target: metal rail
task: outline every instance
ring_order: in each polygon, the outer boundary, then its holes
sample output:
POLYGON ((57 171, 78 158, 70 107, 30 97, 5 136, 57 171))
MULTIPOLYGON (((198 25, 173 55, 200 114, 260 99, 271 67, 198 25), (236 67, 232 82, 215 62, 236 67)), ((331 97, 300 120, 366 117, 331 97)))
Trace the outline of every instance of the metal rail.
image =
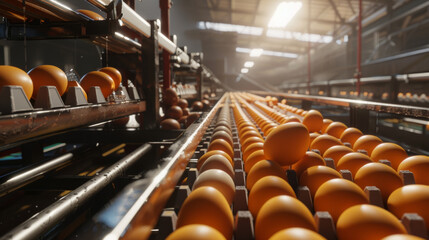
POLYGON ((108 185, 118 177, 152 148, 150 144, 144 144, 123 158, 113 165, 103 171, 98 175, 56 202, 43 210, 15 228, 1 238, 2 240, 11 239, 18 239, 22 240, 27 239, 37 239, 65 218, 67 215, 72 213, 78 209, 92 197, 108 185))
POLYGON ((0 185, 0 197, 6 194, 26 185, 42 177, 46 173, 53 170, 63 166, 70 162, 73 157, 73 153, 69 153, 40 164, 33 165, 26 168, 10 174, 0 179, 1 184, 0 185))
POLYGON ((105 104, 103 105, 97 104, 86 106, 48 110, 25 113, 6 115, 0 116, 0 150, 8 149, 16 144, 35 140, 30 138, 45 136, 51 134, 56 134, 68 129, 84 126, 126 116, 146 111, 146 101, 130 102, 114 104, 105 104))
MULTIPOLYGON (((191 125, 177 141, 167 149, 167 151, 155 167, 147 172, 143 178, 133 183, 124 189, 120 195, 111 202, 110 206, 98 214, 90 223, 77 233, 79 238, 88 239, 119 239, 126 230, 130 227, 140 227, 148 229, 150 235, 150 230, 154 227, 163 208, 173 192, 177 183, 184 171, 189 160, 197 147, 210 123, 213 119, 226 96, 224 95, 213 108, 210 112, 204 115, 201 120, 191 125), (93 231, 95 227, 98 231, 93 231)), ((140 236, 144 240, 146 236, 140 236)))
POLYGON ((380 112, 398 114, 405 116, 418 117, 429 118, 429 108, 420 107, 378 102, 366 101, 362 100, 348 99, 329 97, 314 96, 308 95, 294 94, 278 93, 258 91, 250 91, 255 94, 262 95, 278 96, 293 99, 303 100, 313 102, 321 103, 338 106, 348 107, 352 107, 380 112))

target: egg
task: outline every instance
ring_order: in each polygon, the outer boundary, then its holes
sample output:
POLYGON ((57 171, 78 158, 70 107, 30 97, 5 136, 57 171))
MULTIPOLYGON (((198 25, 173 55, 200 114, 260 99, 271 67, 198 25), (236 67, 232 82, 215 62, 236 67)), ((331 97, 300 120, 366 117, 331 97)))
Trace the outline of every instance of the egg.
POLYGON ((353 150, 356 151, 361 150, 365 150, 368 154, 368 156, 371 156, 372 152, 373 149, 378 145, 382 143, 382 140, 379 138, 375 136, 371 135, 363 135, 356 140, 353 146, 353 150))
POLYGON ((263 145, 264 141, 264 140, 259 137, 252 136, 254 137, 250 137, 241 142, 241 144, 242 152, 246 151, 247 148, 251 145, 255 143, 262 143, 263 145))
POLYGON ((187 118, 186 122, 185 127, 189 127, 192 123, 196 121, 200 116, 198 113, 190 113, 187 118))
POLYGON ((197 162, 197 170, 200 171, 200 169, 205 162, 208 158, 214 155, 221 155, 228 159, 232 167, 234 164, 232 159, 228 154, 223 151, 219 150, 211 150, 213 151, 208 151, 199 158, 197 162))
POLYGON ((68 83, 67 77, 63 70, 55 66, 51 65, 41 65, 29 70, 28 74, 33 82, 33 86, 34 90, 32 95, 33 99, 36 99, 40 86, 55 86, 61 96, 66 92, 68 83))
POLYGON ((283 122, 286 123, 290 123, 294 122, 301 123, 300 119, 296 117, 292 116, 292 117, 285 118, 287 119, 283 122))
POLYGON ((339 218, 337 224, 337 232, 338 240, 361 240, 364 235, 364 239, 373 240, 378 240, 384 237, 394 234, 406 234, 406 229, 395 217, 395 216, 384 209, 373 205, 365 204, 354 206, 344 211, 339 218))
POLYGON ((7 85, 11 85, 20 86, 22 87, 27 98, 28 99, 32 98, 33 90, 33 82, 29 75, 24 71, 18 68, 11 66, 4 65, 0 65, 0 91, 3 86, 7 85))
POLYGON ((170 118, 166 119, 164 119, 160 124, 160 128, 164 130, 171 130, 180 129, 180 124, 177 120, 170 118))
POLYGON ((69 88, 72 87, 79 87, 82 91, 83 95, 84 93, 85 99, 88 99, 87 94, 85 91, 77 81, 68 81, 67 84, 67 92, 69 88))
POLYGON ((429 186, 425 185, 417 184, 413 184, 411 185, 407 185, 397 189, 389 196, 387 203, 387 207, 390 212, 394 214, 397 218, 401 219, 404 213, 416 213, 422 217, 425 221, 426 229, 429 229, 429 208, 428 210, 429 202, 429 186))
POLYGON ((284 229, 276 233, 271 237, 268 239, 273 240, 286 240, 284 239, 291 240, 325 240, 327 239, 314 231, 309 230, 304 228, 295 227, 291 228, 284 229))
POLYGON ((206 225, 198 224, 190 224, 175 230, 174 232, 169 235, 166 239, 167 240, 220 240, 226 239, 225 238, 220 232, 213 228, 206 225))
POLYGON ((314 198, 314 207, 315 211, 328 211, 332 217, 335 223, 337 221, 343 211, 355 205, 368 203, 369 201, 366 195, 362 189, 356 184, 348 180, 336 178, 327 181, 321 185, 316 192, 314 198))
POLYGON ((239 130, 238 133, 239 137, 241 137, 245 132, 250 131, 258 131, 256 127, 252 126, 245 126, 239 130))
POLYGON ((243 162, 246 162, 249 156, 256 151, 261 150, 263 150, 263 142, 256 142, 251 144, 242 151, 242 158, 243 162))
POLYGON ((208 110, 210 107, 210 101, 206 99, 204 99, 200 102, 203 104, 203 110, 208 110))
POLYGON ((337 165, 340 158, 346 154, 353 152, 354 151, 350 148, 342 145, 335 145, 337 146, 333 146, 327 149, 323 155, 323 158, 331 158, 334 160, 335 166, 337 165))
POLYGON ((178 228, 193 224, 201 224, 209 226, 217 230, 227 239, 232 239, 234 221, 231 209, 227 201, 221 192, 212 187, 200 187, 191 192, 189 196, 184 201, 178 214, 176 226, 178 228))
POLYGON ((313 166, 309 168, 308 168, 300 175, 299 182, 301 186, 307 186, 309 189, 312 197, 314 198, 314 196, 319 187, 324 183, 329 180, 336 178, 342 178, 341 174, 335 170, 329 167, 325 166, 313 166))
POLYGON ((189 108, 182 108, 183 114, 183 116, 187 116, 191 113, 190 112, 189 108))
POLYGON ((251 190, 253 186, 257 181, 263 177, 268 176, 277 176, 284 179, 286 178, 286 174, 284 170, 275 162, 267 160, 263 160, 259 161, 255 164, 253 166, 248 173, 246 181, 246 185, 247 189, 251 190))
POLYGON ((220 131, 215 131, 211 137, 211 141, 213 141, 217 139, 222 139, 226 141, 227 141, 230 146, 233 146, 233 140, 231 136, 230 137, 229 133, 223 130, 218 130, 220 131))
POLYGON ((357 171, 363 166, 368 163, 372 163, 373 161, 369 157, 364 154, 356 152, 352 152, 352 153, 345 154, 344 156, 339 159, 337 166, 337 170, 348 170, 352 173, 353 179, 355 176, 357 171))
POLYGON ((229 155, 232 160, 234 157, 234 152, 231 145, 226 141, 222 139, 217 139, 209 143, 208 149, 207 151, 215 150, 219 150, 223 151, 229 155))
POLYGON ((258 150, 249 155, 249 156, 244 163, 244 169, 246 173, 250 173, 249 172, 254 165, 258 162, 264 160, 266 160, 265 155, 263 150, 258 150))
POLYGON ((408 155, 404 149, 398 145, 393 143, 382 143, 378 145, 372 150, 371 157, 374 161, 385 160, 389 160, 391 164, 392 167, 396 170, 402 161, 408 157, 408 155))
POLYGON ((230 129, 224 126, 217 126, 213 131, 215 132, 220 131, 222 130, 226 132, 232 137, 232 133, 230 129))
POLYGON ((341 134, 340 139, 343 143, 345 143, 347 142, 351 144, 352 147, 353 145, 357 139, 363 135, 363 134, 359 129, 352 127, 348 127, 350 128, 345 129, 343 133, 341 134))
POLYGON ((258 180, 254 185, 251 190, 249 194, 248 202, 248 206, 249 210, 255 218, 260 209, 264 203, 273 197, 281 195, 286 195, 296 197, 295 193, 291 186, 290 186, 288 182, 282 178, 275 176, 267 176, 258 180))
POLYGON ((167 118, 172 118, 177 120, 181 118, 183 116, 183 112, 181 108, 179 106, 175 105, 173 106, 172 106, 167 110, 165 115, 166 115, 167 118))
POLYGON ((323 119, 323 125, 322 123, 321 133, 326 133, 326 130, 329 125, 333 122, 331 119, 323 119))
POLYGON ((262 132, 265 134, 263 135, 268 135, 272 130, 278 126, 278 125, 274 123, 270 123, 266 125, 265 125, 263 129, 262 128, 262 132))
POLYGON ((260 209, 255 222, 255 239, 266 240, 279 231, 287 228, 298 227, 308 229, 314 231, 316 230, 316 225, 312 214, 304 204, 295 198, 284 195, 273 197, 264 204, 260 209))
POLYGON ((312 132, 314 133, 310 133, 309 135, 310 141, 310 147, 313 141, 316 137, 320 136, 320 134, 318 133, 312 132))
POLYGON ((354 180, 354 182, 360 186, 363 190, 367 186, 375 186, 380 189, 384 202, 386 202, 390 194, 395 190, 403 186, 402 180, 398 173, 391 167, 381 163, 370 163, 366 164, 359 169, 356 173, 354 180))
POLYGON ((196 180, 193 185, 193 190, 206 186, 210 186, 215 188, 222 193, 230 205, 232 204, 234 198, 235 192, 235 185, 233 180, 230 175, 223 171, 218 169, 209 169, 199 174, 196 180))
POLYGON ((80 83, 83 89, 87 92, 89 92, 90 88, 94 86, 99 86, 104 97, 106 98, 113 92, 115 85, 115 84, 112 78, 107 74, 103 72, 95 71, 93 71, 88 73, 82 77, 80 83))
POLYGON ((276 162, 282 166, 286 166, 295 163, 301 159, 305 154, 308 148, 309 144, 309 134, 307 128, 303 124, 299 123, 288 123, 277 126, 267 137, 264 144, 264 152, 267 159, 271 160, 276 162))
POLYGON ((411 171, 414 175, 415 183, 420 184, 429 185, 429 179, 427 174, 429 173, 429 158, 428 156, 420 155, 415 155, 417 156, 412 156, 405 159, 399 164, 398 168, 398 172, 402 170, 407 170, 411 171))
POLYGON ((413 235, 407 234, 394 234, 383 238, 380 240, 424 240, 424 238, 421 238, 413 235))
POLYGON ((228 174, 231 178, 234 178, 234 170, 229 160, 224 156, 217 154, 219 155, 213 155, 206 160, 202 165, 199 170, 199 174, 203 173, 205 171, 212 169, 216 169, 221 170, 228 174))
POLYGON ((187 108, 188 108, 188 101, 186 99, 180 98, 177 103, 177 105, 183 109, 183 110, 187 108))
POLYGON ((222 126, 227 127, 231 132, 231 123, 227 121, 223 120, 219 121, 218 120, 215 126, 215 128, 219 126, 222 126))
POLYGON ((295 170, 298 177, 299 178, 302 173, 307 169, 310 167, 315 166, 324 166, 326 165, 324 159, 318 154, 312 151, 307 151, 302 159, 301 159, 296 163, 293 166, 292 164, 292 169, 295 170))
POLYGON ((148 239, 150 236, 152 232, 152 228, 148 226, 142 225, 144 226, 135 226, 127 230, 127 231, 123 237, 122 236, 121 240, 133 240, 148 239))
POLYGON ((163 91, 163 93, 162 100, 164 104, 168 106, 172 106, 177 104, 179 100, 179 98, 175 90, 171 88, 168 88, 163 91))
POLYGON ((105 67, 100 69, 97 71, 103 72, 109 75, 113 80, 115 84, 114 90, 117 90, 119 87, 122 81, 122 76, 120 72, 120 71, 115 68, 111 67, 105 67))
POLYGON ((304 118, 302 122, 307 128, 309 132, 318 132, 322 129, 323 123, 323 117, 321 113, 319 111, 315 110, 311 110, 310 109, 304 117, 304 118))
POLYGON ((81 9, 77 10, 77 11, 90 18, 93 20, 97 21, 101 21, 105 19, 99 14, 93 11, 82 9, 81 9))
POLYGON ((342 145, 341 141, 334 137, 329 135, 320 135, 314 139, 310 146, 310 149, 315 149, 319 150, 322 156, 323 156, 326 150, 333 146, 338 145, 342 145))
POLYGON ((326 129, 326 133, 330 135, 339 139, 340 138, 342 133, 347 129, 347 126, 344 124, 340 122, 332 122, 326 129))
POLYGON ((199 101, 195 101, 194 103, 193 101, 192 108, 194 111, 199 111, 203 110, 204 105, 203 104, 203 103, 199 101))

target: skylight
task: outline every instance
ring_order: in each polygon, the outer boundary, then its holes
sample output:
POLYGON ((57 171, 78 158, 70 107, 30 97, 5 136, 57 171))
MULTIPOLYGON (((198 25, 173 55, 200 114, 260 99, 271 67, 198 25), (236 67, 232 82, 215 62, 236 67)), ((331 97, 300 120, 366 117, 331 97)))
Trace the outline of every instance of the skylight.
POLYGON ((204 30, 211 30, 223 32, 237 32, 235 33, 250 35, 261 36, 263 32, 263 28, 259 27, 256 27, 248 26, 231 24, 221 23, 208 22, 200 21, 197 25, 198 28, 204 30))
POLYGON ((311 34, 298 32, 294 32, 277 29, 268 29, 266 34, 268 38, 269 37, 276 38, 291 39, 306 42, 311 41, 309 42, 318 43, 329 43, 333 40, 332 36, 327 35, 311 34))
MULTIPOLYGON (((272 56, 288 58, 297 58, 298 56, 297 54, 284 52, 272 51, 263 50, 262 53, 262 55, 268 56, 272 56)), ((245 53, 250 54, 253 49, 247 48, 237 47, 236 50, 236 52, 241 53, 245 53)))
POLYGON ((268 27, 273 28, 283 28, 287 26, 287 25, 296 14, 301 8, 303 3, 299 2, 281 2, 278 6, 268 25, 268 27))

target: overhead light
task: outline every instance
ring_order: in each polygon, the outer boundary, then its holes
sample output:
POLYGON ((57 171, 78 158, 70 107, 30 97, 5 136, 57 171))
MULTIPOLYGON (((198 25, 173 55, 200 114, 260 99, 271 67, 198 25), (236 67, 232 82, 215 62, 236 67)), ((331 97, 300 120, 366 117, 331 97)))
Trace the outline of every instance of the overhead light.
POLYGON ((254 62, 252 61, 247 61, 244 63, 244 67, 247 68, 252 68, 254 66, 254 62))
POLYGON ((264 51, 263 49, 259 48, 254 48, 256 49, 252 49, 250 52, 250 57, 260 57, 264 51))
POLYGON ((248 26, 242 25, 228 24, 224 23, 208 22, 201 21, 197 23, 197 27, 200 29, 205 30, 211 30, 223 32, 235 32, 241 34, 251 35, 260 36, 263 34, 263 28, 259 27, 248 26))
POLYGON ((241 73, 245 74, 243 73, 248 73, 249 69, 247 68, 243 68, 241 69, 241 73))
POLYGON ((267 38, 268 37, 275 38, 279 38, 296 40, 305 42, 322 43, 328 43, 332 42, 333 38, 333 37, 328 35, 312 34, 297 32, 286 31, 279 29, 268 29, 266 33, 267 38))
POLYGON ((301 8, 303 3, 299 2, 281 2, 278 6, 268 25, 268 27, 273 28, 284 28, 301 8))
MULTIPOLYGON (((297 54, 293 53, 284 52, 272 51, 263 50, 262 55, 271 56, 281 57, 288 58, 297 58, 298 56, 297 54)), ((240 53, 244 53, 248 54, 254 49, 238 47, 236 48, 236 52, 240 53)))

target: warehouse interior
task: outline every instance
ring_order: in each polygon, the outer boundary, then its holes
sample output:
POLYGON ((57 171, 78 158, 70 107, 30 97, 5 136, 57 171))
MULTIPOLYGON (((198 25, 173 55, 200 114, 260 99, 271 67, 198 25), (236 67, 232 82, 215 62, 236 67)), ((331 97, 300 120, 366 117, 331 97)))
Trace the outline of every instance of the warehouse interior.
POLYGON ((429 1, 421 0, 1 0, 0 9, 0 239, 148 239, 152 240, 215 239, 248 240, 257 239, 315 239, 342 240, 365 239, 408 240, 429 239, 429 53, 427 31, 429 27, 429 1))

